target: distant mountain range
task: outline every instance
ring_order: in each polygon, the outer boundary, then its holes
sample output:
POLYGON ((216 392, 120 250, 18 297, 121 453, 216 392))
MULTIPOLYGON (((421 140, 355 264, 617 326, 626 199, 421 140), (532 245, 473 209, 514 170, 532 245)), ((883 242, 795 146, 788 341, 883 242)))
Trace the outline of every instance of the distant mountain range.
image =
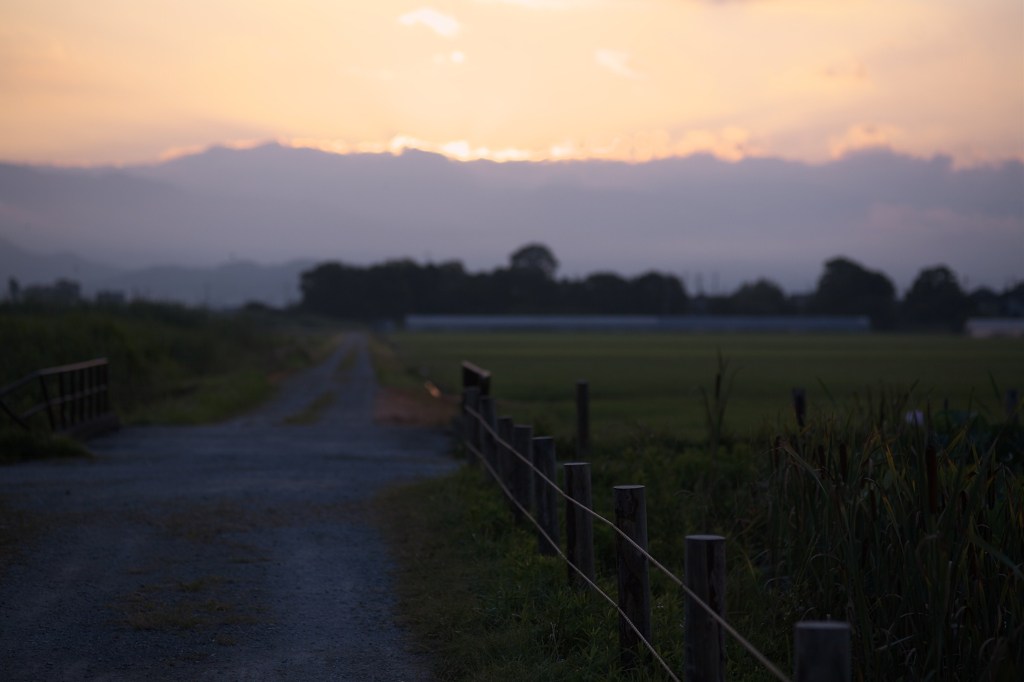
POLYGON ((3 288, 0 298, 5 297, 10 278, 16 279, 21 287, 50 284, 61 278, 79 282, 84 296, 92 298, 99 292, 118 292, 128 299, 141 298, 215 307, 237 307, 253 301, 283 307, 300 299, 299 285, 301 273, 314 265, 314 261, 295 261, 280 265, 264 265, 239 261, 212 267, 156 266, 132 270, 120 270, 69 254, 44 255, 23 249, 0 238, 0 272, 3 288))
POLYGON ((0 164, 0 277, 45 282, 60 274, 81 280, 88 290, 107 288, 215 305, 233 305, 251 298, 277 304, 298 297, 298 273, 313 262, 336 260, 360 265, 405 256, 419 261, 459 259, 471 269, 493 269, 521 244, 537 240, 550 246, 562 263, 561 275, 581 275, 605 269, 631 275, 653 269, 681 276, 689 288, 724 292, 759 277, 768 277, 792 292, 812 289, 826 259, 841 254, 888 273, 902 290, 923 267, 944 262, 976 285, 1000 287, 1024 275, 1024 165, 1012 161, 996 167, 955 169, 947 158, 920 160, 876 149, 819 166, 773 159, 749 159, 735 164, 701 155, 636 164, 597 161, 545 163, 458 162, 426 152, 339 155, 272 144, 246 150, 212 149, 202 153, 148 166, 81 169, 0 164))

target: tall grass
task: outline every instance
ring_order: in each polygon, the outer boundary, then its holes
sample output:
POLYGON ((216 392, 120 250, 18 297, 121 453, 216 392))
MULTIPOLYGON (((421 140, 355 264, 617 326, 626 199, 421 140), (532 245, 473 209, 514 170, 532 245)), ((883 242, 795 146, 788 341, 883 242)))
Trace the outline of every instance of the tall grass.
POLYGON ((138 303, 115 307, 81 305, 72 307, 0 306, 0 338, 4 349, 0 356, 0 386, 40 369, 97 357, 109 358, 112 401, 121 418, 131 422, 189 423, 218 420, 254 406, 271 394, 274 377, 310 363, 325 338, 291 329, 286 323, 261 314, 216 312, 168 304, 138 303))
POLYGON ((862 679, 949 680, 1020 679, 1024 649, 1024 436, 1016 419, 990 425, 980 416, 943 412, 934 416, 910 411, 899 395, 878 395, 851 414, 818 420, 802 431, 785 434, 772 446, 768 496, 766 570, 772 590, 801 594, 808 617, 847 619, 853 626, 857 666, 862 679))

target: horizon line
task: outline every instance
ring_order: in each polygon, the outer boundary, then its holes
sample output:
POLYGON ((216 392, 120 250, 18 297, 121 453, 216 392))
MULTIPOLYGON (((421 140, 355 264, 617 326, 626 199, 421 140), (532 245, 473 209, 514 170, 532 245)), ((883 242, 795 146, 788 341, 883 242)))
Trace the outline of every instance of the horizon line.
POLYGON ((1024 164, 1024 150, 1020 155, 962 161, 951 153, 938 151, 929 155, 923 155, 899 149, 885 143, 868 144, 844 149, 823 159, 813 160, 759 151, 724 153, 711 148, 697 148, 681 153, 650 154, 643 157, 612 155, 609 150, 589 150, 571 145, 554 145, 546 151, 534 151, 515 148, 495 149, 472 145, 466 140, 437 143, 397 134, 387 143, 366 142, 356 143, 326 138, 294 137, 271 137, 227 140, 214 143, 172 147, 147 160, 118 162, 57 161, 37 161, 10 159, 0 159, 1 164, 64 169, 126 169, 159 165, 219 150, 244 151, 276 146, 285 149, 315 151, 336 156, 389 155, 397 158, 408 152, 418 152, 436 155, 457 163, 470 163, 483 161, 500 164, 548 165, 593 162, 636 166, 676 159, 709 158, 732 166, 751 160, 774 160, 814 167, 824 167, 864 154, 881 153, 922 161, 946 160, 954 171, 984 168, 999 168, 1011 164, 1024 164))

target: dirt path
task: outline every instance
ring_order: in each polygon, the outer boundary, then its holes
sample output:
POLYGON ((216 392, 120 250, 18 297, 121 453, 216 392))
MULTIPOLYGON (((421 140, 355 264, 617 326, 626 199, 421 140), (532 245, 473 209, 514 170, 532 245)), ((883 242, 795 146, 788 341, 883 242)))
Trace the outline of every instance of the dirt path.
POLYGON ((328 362, 290 380, 273 403, 246 417, 218 426, 132 428, 90 444, 96 461, 26 464, 0 469, 0 500, 30 520, 31 531, 12 562, 0 570, 0 680, 428 680, 428 663, 409 651, 405 635, 394 623, 388 553, 366 516, 367 500, 382 487, 399 481, 440 474, 453 468, 445 437, 439 432, 375 425, 372 420, 375 384, 364 337, 352 333, 328 362), (307 426, 284 423, 300 414, 307 426), (321 409, 307 410, 314 400, 321 409))

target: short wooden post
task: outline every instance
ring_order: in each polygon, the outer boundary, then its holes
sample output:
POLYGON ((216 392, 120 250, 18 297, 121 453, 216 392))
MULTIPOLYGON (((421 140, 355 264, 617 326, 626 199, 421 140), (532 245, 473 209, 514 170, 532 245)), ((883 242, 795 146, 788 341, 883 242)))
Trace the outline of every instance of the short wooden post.
MULTIPOLYGON (((646 649, 636 632, 650 643, 651 639, 649 571, 647 557, 618 534, 616 542, 618 597, 618 604, 622 612, 619 619, 620 659, 623 668, 635 667, 639 664, 646 649), (628 625, 627 619, 635 625, 636 631, 628 625)), ((646 552, 648 547, 645 496, 645 487, 640 485, 623 485, 614 487, 615 524, 620 530, 646 552)))
POLYGON ((98 385, 99 386, 100 366, 94 366, 90 369, 91 379, 90 383, 92 395, 90 401, 91 416, 94 420, 101 414, 100 409, 98 385))
MULTIPOLYGON (((725 648, 724 631, 718 622, 688 594, 684 599, 684 655, 685 679, 691 682, 720 682, 724 680, 725 662, 725 648)), ((685 570, 685 582, 688 588, 713 611, 724 618, 725 612, 725 538, 717 535, 691 535, 686 537, 685 570)))
POLYGON ((799 428, 804 428, 806 420, 806 392, 804 388, 803 387, 793 388, 791 393, 793 406, 797 422, 799 428))
POLYGON ((472 386, 477 387, 480 391, 481 395, 490 395, 490 387, 491 373, 485 370, 472 363, 464 361, 462 364, 462 385, 463 389, 472 386))
POLYGON ((59 402, 57 411, 59 427, 65 430, 68 426, 68 405, 66 401, 68 392, 67 385, 66 376, 64 372, 57 374, 58 384, 58 398, 59 402))
POLYGON ((81 406, 82 422, 87 423, 90 417, 89 412, 90 373, 90 369, 88 367, 81 369, 82 389, 82 402, 81 406))
POLYGON ((96 417, 95 406, 95 366, 91 366, 86 369, 87 382, 86 416, 87 421, 91 421, 96 417))
POLYGON ((1004 405, 1007 421, 1011 422, 1016 420, 1018 407, 1020 402, 1018 390, 1014 388, 1011 388, 1006 390, 1004 405))
POLYGON ((497 470, 501 484, 511 491, 511 484, 514 456, 510 451, 514 427, 512 418, 508 417, 500 417, 497 422, 497 431, 500 441, 497 445, 497 470))
POLYGON ((512 455, 513 466, 511 471, 512 475, 511 488, 514 498, 519 504, 515 507, 514 512, 517 521, 524 521, 524 510, 529 510, 532 502, 532 470, 527 463, 532 461, 532 426, 526 425, 515 425, 513 431, 513 448, 519 456, 512 455))
POLYGON ((54 415, 53 406, 47 387, 45 376, 39 375, 39 382, 43 401, 45 404, 51 431, 56 432, 59 428, 54 415))
POLYGON ((111 411, 110 396, 110 385, 111 381, 110 374, 110 366, 103 361, 103 364, 99 366, 99 414, 104 415, 111 411))
MULTIPOLYGON (((69 391, 67 395, 69 414, 69 427, 75 427, 78 423, 77 397, 78 389, 78 381, 77 372, 73 371, 67 373, 69 391)), ((45 380, 41 379, 41 382, 45 380)))
POLYGON ((86 386, 85 369, 80 369, 75 371, 77 387, 77 395, 76 400, 77 412, 76 423, 83 423, 86 417, 85 412, 85 403, 84 398, 86 386))
POLYGON ((803 621, 797 623, 794 628, 795 668, 794 682, 852 682, 851 648, 851 631, 849 623, 838 621, 803 621))
POLYGON ((576 451, 577 459, 583 461, 590 460, 590 429, 589 406, 589 385, 586 380, 577 381, 576 390, 576 412, 577 416, 576 451))
POLYGON ((496 428, 496 421, 494 401, 490 396, 481 396, 479 403, 479 407, 482 423, 487 428, 482 428, 481 436, 480 438, 483 457, 490 470, 497 471, 496 460, 496 442, 493 433, 496 428))
POLYGON ((534 467, 541 473, 534 473, 533 483, 534 503, 539 529, 543 530, 544 535, 538 530, 538 548, 541 555, 556 556, 559 543, 559 528, 557 512, 557 494, 554 488, 541 478, 540 474, 556 483, 556 463, 554 439, 550 437, 535 437, 532 442, 534 467), (550 542, 545 538, 544 533, 551 538, 550 542))
POLYGON ((566 528, 567 556, 570 566, 568 570, 569 583, 578 588, 589 587, 588 583, 571 566, 575 566, 590 582, 595 580, 593 521, 592 516, 577 505, 581 505, 586 509, 592 509, 590 464, 585 462, 574 462, 564 464, 566 493, 571 500, 566 500, 566 528))
POLYGON ((105 414, 111 411, 110 398, 110 384, 109 363, 105 362, 102 367, 102 378, 103 388, 102 411, 105 414))
POLYGON ((464 394, 463 412, 464 438, 470 450, 469 462, 474 465, 478 464, 477 459, 479 448, 479 422, 476 415, 478 411, 480 392, 478 387, 470 386, 465 389, 464 394))

